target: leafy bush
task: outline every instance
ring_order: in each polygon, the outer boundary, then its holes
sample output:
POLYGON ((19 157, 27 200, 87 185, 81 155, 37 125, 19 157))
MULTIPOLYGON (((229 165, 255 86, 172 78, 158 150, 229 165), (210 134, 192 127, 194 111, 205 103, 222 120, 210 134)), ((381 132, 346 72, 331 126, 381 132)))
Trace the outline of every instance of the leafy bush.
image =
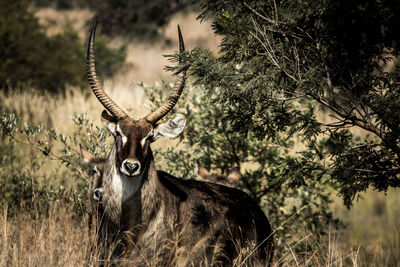
POLYGON ((91 6, 95 11, 97 16, 103 21, 108 22, 102 24, 102 32, 109 35, 124 34, 141 39, 150 40, 158 36, 158 28, 167 24, 172 15, 188 6, 189 2, 190 1, 184 0, 177 1, 173 0, 164 1, 166 0, 149 1, 143 0, 123 0, 121 1, 105 0, 97 1, 91 6))
POLYGON ((72 206, 77 216, 82 216, 86 211, 88 185, 90 178, 86 176, 85 167, 81 165, 81 160, 77 148, 81 143, 84 147, 103 155, 108 147, 105 141, 106 136, 104 130, 93 126, 83 115, 74 114, 73 119, 76 127, 71 137, 60 133, 53 129, 47 130, 41 125, 31 126, 27 123, 23 123, 12 114, 5 113, 0 116, 0 136, 2 140, 0 144, 0 162, 2 167, 0 171, 0 206, 7 207, 9 216, 14 216, 23 211, 27 211, 33 214, 46 215, 52 202, 57 201, 72 206), (50 171, 52 161, 58 161, 54 170, 50 171), (61 163, 67 167, 62 169, 61 163))
MULTIPOLYGON (((51 37, 47 37, 43 29, 39 24, 38 20, 28 9, 27 2, 21 0, 13 1, 7 0, 0 3, 0 88, 5 89, 15 88, 19 86, 26 85, 42 90, 47 90, 56 92, 64 89, 66 85, 78 86, 82 88, 87 86, 87 81, 85 68, 86 50, 86 41, 82 42, 79 38, 77 33, 68 24, 65 28, 63 33, 51 37)), ((101 39, 96 42, 96 53, 99 63, 98 70, 106 77, 110 77, 122 67, 126 54, 126 50, 124 46, 116 49, 108 47, 108 43, 101 39)))
MULTIPOLYGON (((187 118, 187 124, 184 134, 180 136, 179 144, 166 151, 157 150, 155 154, 158 167, 177 176, 187 179, 197 179, 194 171, 198 163, 214 174, 225 175, 229 169, 235 166, 240 168, 241 175, 239 187, 253 197, 263 209, 271 223, 278 241, 278 253, 281 257, 286 251, 288 244, 293 244, 305 233, 310 233, 317 239, 326 232, 327 226, 340 227, 339 221, 333 218, 329 208, 332 184, 329 178, 322 169, 302 168, 302 177, 315 177, 315 179, 308 179, 304 182, 293 169, 300 168, 305 164, 296 158, 296 151, 279 146, 274 146, 266 140, 260 140, 251 133, 237 132, 225 118, 228 111, 223 103, 210 103, 210 97, 202 92, 202 88, 195 86, 190 89, 186 88, 176 107, 171 113, 179 112, 184 114, 187 118)), ((171 85, 165 83, 163 87, 147 88, 150 100, 158 106, 165 98, 165 92, 171 92, 171 85)), ((295 246, 297 250, 306 251, 307 247, 305 243, 295 246)), ((212 97, 219 97, 217 93, 212 97)))
POLYGON ((212 20, 214 32, 223 38, 219 58, 206 50, 197 50, 192 58, 192 72, 197 84, 202 85, 215 102, 225 107, 223 117, 233 130, 283 149, 293 149, 293 143, 300 143, 294 154, 280 158, 275 164, 291 166, 287 173, 280 173, 295 184, 317 183, 325 179, 337 184, 339 192, 348 208, 358 194, 370 187, 380 191, 400 186, 400 72, 395 59, 400 55, 400 35, 396 33, 400 26, 400 20, 396 19, 400 11, 400 1, 339 1, 335 0, 307 1, 263 1, 259 0, 239 2, 220 0, 215 1, 203 0, 201 4, 203 11, 200 18, 212 20))
MULTIPOLYGON (((97 1, 91 0, 35 0, 33 4, 37 7, 51 7, 59 9, 86 8, 91 8, 101 20, 108 23, 102 23, 101 31, 108 35, 127 35, 141 40, 152 41, 160 37, 159 32, 159 28, 166 25, 174 14, 183 10, 192 3, 188 0, 159 0, 155 1, 133 0, 124 0, 120 1, 104 0, 97 1)), ((191 8, 195 7, 192 4, 191 8)))
POLYGON ((90 3, 94 1, 91 0, 36 0, 32 1, 36 7, 50 7, 62 10, 66 9, 81 8, 85 8, 89 7, 90 3))
MULTIPOLYGON (((264 140, 260 140, 251 135, 235 131, 230 124, 223 120, 226 113, 225 107, 220 104, 210 104, 207 95, 198 93, 202 88, 195 87, 185 91, 177 107, 172 112, 180 111, 188 117, 187 127, 180 139, 179 149, 165 151, 159 150, 155 151, 156 162, 159 168, 169 172, 174 175, 188 179, 197 179, 194 170, 196 161, 213 173, 224 174, 230 168, 234 166, 240 167, 241 177, 239 187, 245 191, 257 201, 266 213, 275 231, 275 235, 279 241, 278 245, 280 249, 286 249, 285 241, 290 244, 303 236, 296 233, 313 233, 316 238, 326 230, 327 223, 337 227, 337 222, 329 211, 330 195, 330 180, 325 176, 323 170, 318 171, 307 169, 302 170, 304 176, 318 175, 318 179, 303 183, 292 171, 292 167, 303 164, 297 161, 291 150, 272 146, 264 140)), ((61 177, 69 176, 78 181, 77 186, 67 190, 62 197, 58 194, 53 194, 55 200, 60 199, 67 199, 77 207, 85 207, 87 186, 80 177, 86 177, 80 165, 80 160, 76 149, 80 143, 90 151, 104 156, 109 146, 105 139, 107 135, 104 130, 96 127, 82 115, 75 114, 73 118, 76 126, 72 135, 65 135, 58 133, 54 130, 45 130, 42 126, 34 127, 27 125, 23 125, 11 115, 3 114, 1 128, 3 137, 11 143, 23 142, 37 149, 49 159, 54 159, 62 162, 67 168, 67 174, 58 173, 53 175, 61 177)), ((158 106, 166 96, 165 91, 171 91, 171 84, 164 84, 164 86, 148 89, 150 100, 158 106)), ((13 179, 9 172, 5 172, 2 178, 5 184, 18 184, 20 180, 24 178, 20 173, 15 174, 17 178, 13 179)), ((15 157, 15 163, 21 166, 26 161, 22 155, 15 157)), ((61 180, 57 183, 67 189, 66 181, 61 180)), ((40 177, 30 176, 32 180, 40 177)), ((297 245, 296 249, 305 250, 297 245)), ((32 191, 38 190, 32 185, 32 191)), ((45 193, 50 190, 45 187, 45 193)), ((17 195, 11 198, 19 199, 17 195)), ((44 160, 40 167, 44 167, 44 160)))

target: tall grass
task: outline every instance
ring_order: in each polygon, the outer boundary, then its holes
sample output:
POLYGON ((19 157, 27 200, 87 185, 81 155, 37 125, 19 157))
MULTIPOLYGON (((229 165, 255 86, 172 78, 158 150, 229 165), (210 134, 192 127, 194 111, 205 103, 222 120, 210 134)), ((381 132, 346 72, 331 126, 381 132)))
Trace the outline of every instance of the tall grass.
MULTIPOLYGON (((74 217, 70 207, 54 202, 47 217, 40 216, 34 213, 22 213, 17 217, 11 218, 7 217, 7 210, 3 209, 0 215, 0 266, 95 266, 99 264, 98 258, 99 254, 94 245, 96 238, 96 233, 88 230, 87 217, 79 218, 74 217)), ((272 266, 398 266, 398 262, 391 260, 389 254, 383 251, 377 254, 372 260, 365 256, 360 245, 353 248, 343 248, 342 241, 337 232, 330 230, 327 240, 322 241, 310 235, 304 234, 299 234, 297 243, 288 247, 287 253, 273 260, 272 266), (297 253, 298 246, 308 247, 308 251, 297 253)), ((106 266, 123 263, 119 260, 110 260, 101 262, 106 266)), ((260 266, 255 263, 250 265, 237 261, 233 266, 260 266)), ((177 262, 172 257, 173 267, 177 262)), ((170 247, 171 251, 175 251, 175 247, 170 247)), ((148 266, 153 266, 150 261, 148 266)), ((171 241, 172 246, 176 243, 171 241)))
MULTIPOLYGON (((331 207, 335 214, 346 224, 347 228, 340 232, 327 226, 327 236, 323 238, 300 233, 293 238, 298 242, 288 247, 288 253, 274 259, 274 266, 400 266, 400 190, 391 189, 386 194, 367 191, 351 210, 346 210, 338 198, 331 207), (308 248, 301 253, 297 252, 299 247, 308 248)), ((76 217, 71 207, 61 202, 53 201, 46 216, 34 211, 22 212, 17 216, 9 216, 7 208, 3 207, 0 214, 0 266, 92 266, 97 264, 98 253, 91 248, 96 237, 87 230, 87 217, 76 217)), ((187 47, 193 48, 196 44, 208 46, 215 49, 220 40, 212 35, 210 25, 206 24, 200 25, 195 19, 195 14, 176 15, 166 28, 162 29, 167 37, 172 40, 171 45, 161 44, 128 44, 128 60, 132 67, 111 80, 105 80, 104 88, 111 97, 134 117, 141 116, 150 111, 148 102, 141 87, 136 85, 136 79, 151 84, 162 79, 171 80, 169 73, 163 72, 163 68, 167 63, 163 55, 170 53, 177 48, 176 31, 176 23, 181 24, 187 47)), ((69 118, 74 112, 87 113, 89 119, 102 128, 99 117, 103 108, 89 91, 82 91, 75 88, 68 88, 65 94, 58 95, 44 94, 28 87, 20 91, 0 92, 0 112, 14 112, 25 121, 33 123, 43 123, 46 128, 54 127, 67 134, 73 132, 74 123, 69 118)), ((50 33, 54 33, 65 20, 58 20, 57 11, 46 9, 39 12, 42 23, 49 23, 50 33)), ((86 25, 82 21, 92 14, 87 11, 70 11, 65 16, 87 33, 86 25)), ((44 176, 51 177, 54 169, 63 168, 60 162, 52 162, 43 167, 44 176)), ((26 153, 28 147, 16 144, 13 148, 18 155, 26 153)), ((53 183, 70 178, 57 176, 53 183)), ((166 141, 160 146, 171 146, 172 142, 166 141)), ((125 41, 120 39, 116 43, 125 41)), ((3 138, 0 142, 6 142, 3 138)))
POLYGON ((7 215, 7 209, 3 210, 0 216, 0 266, 85 266, 90 265, 91 252, 90 249, 90 238, 86 226, 86 220, 78 221, 72 217, 72 213, 70 208, 53 203, 48 217, 36 216, 29 213, 21 213, 18 217, 10 218, 7 215))
POLYGON ((400 190, 391 188, 386 193, 369 190, 362 195, 362 198, 355 202, 353 207, 349 210, 345 209, 342 205, 341 200, 337 199, 332 206, 335 215, 339 217, 345 223, 346 227, 339 239, 342 244, 348 248, 359 249, 360 260, 369 266, 400 266, 400 190))

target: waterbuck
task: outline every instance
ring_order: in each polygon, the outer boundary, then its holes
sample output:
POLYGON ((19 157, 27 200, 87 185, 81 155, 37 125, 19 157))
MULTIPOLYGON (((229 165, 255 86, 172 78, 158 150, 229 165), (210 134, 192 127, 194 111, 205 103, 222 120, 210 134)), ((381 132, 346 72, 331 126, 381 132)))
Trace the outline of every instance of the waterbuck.
MULTIPOLYGON (((87 58, 87 71, 90 85, 95 95, 107 111, 103 111, 101 119, 114 138, 114 144, 106 157, 102 177, 102 204, 104 209, 103 236, 107 235, 110 240, 121 240, 124 249, 117 252, 118 256, 123 256, 126 263, 134 266, 155 265, 160 266, 173 265, 184 266, 240 264, 242 260, 253 258, 266 262, 272 257, 273 247, 271 227, 266 217, 254 200, 240 190, 211 183, 189 180, 179 179, 162 171, 157 172, 150 144, 161 137, 176 138, 182 131, 186 122, 185 116, 179 114, 164 122, 159 122, 176 104, 185 85, 187 69, 182 70, 178 75, 177 81, 167 101, 155 110, 143 118, 135 120, 128 116, 103 90, 95 72, 94 45, 96 21, 90 33, 87 58), (248 252, 249 257, 243 255, 244 250, 248 252)), ((180 53, 184 51, 183 39, 178 25, 178 30, 180 53)))
POLYGON ((80 145, 80 154, 82 159, 86 166, 91 179, 89 184, 88 197, 89 201, 87 209, 88 215, 88 228, 89 236, 94 238, 95 242, 90 249, 96 251, 103 258, 108 258, 111 254, 111 247, 109 252, 105 251, 108 246, 116 240, 111 240, 107 234, 107 229, 103 226, 104 212, 102 198, 103 200, 103 174, 106 161, 106 157, 97 157, 85 150, 80 145))
POLYGON ((102 198, 103 190, 102 186, 103 182, 103 176, 104 166, 106 162, 106 158, 102 157, 96 157, 89 152, 83 149, 80 144, 80 154, 82 159, 86 165, 88 169, 88 173, 92 176, 92 180, 89 186, 89 192, 88 197, 92 204, 97 204, 102 202, 102 198))
POLYGON ((199 162, 196 162, 195 172, 199 178, 203 181, 208 182, 219 184, 229 187, 236 188, 238 185, 241 176, 239 167, 236 166, 231 168, 227 171, 226 175, 214 174, 210 174, 207 169, 206 169, 202 166, 201 166, 199 162))

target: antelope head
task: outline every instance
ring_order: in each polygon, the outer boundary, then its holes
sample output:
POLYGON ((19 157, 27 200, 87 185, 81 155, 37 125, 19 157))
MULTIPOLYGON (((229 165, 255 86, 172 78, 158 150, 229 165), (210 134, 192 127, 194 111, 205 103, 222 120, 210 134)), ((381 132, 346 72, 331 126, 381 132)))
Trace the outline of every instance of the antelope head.
MULTIPOLYGON (((150 144, 161 137, 175 138, 181 133, 186 123, 185 116, 178 114, 171 119, 165 122, 159 122, 176 104, 181 94, 185 84, 186 76, 186 69, 179 73, 177 81, 167 101, 155 110, 141 119, 135 120, 128 116, 123 109, 118 106, 103 90, 97 77, 95 69, 94 50, 94 43, 97 20, 91 31, 89 40, 87 56, 87 71, 90 85, 95 95, 106 110, 101 114, 101 119, 115 140, 115 166, 118 172, 128 178, 134 178, 142 175, 145 170, 151 154, 150 144)), ((183 40, 179 26, 178 27, 180 52, 184 52, 184 45, 183 40)))
POLYGON ((88 172, 92 179, 89 190, 89 197, 91 201, 98 202, 102 202, 103 186, 103 177, 104 167, 106 162, 106 158, 99 157, 95 157, 94 155, 87 151, 83 149, 80 144, 80 154, 82 159, 88 168, 88 172))

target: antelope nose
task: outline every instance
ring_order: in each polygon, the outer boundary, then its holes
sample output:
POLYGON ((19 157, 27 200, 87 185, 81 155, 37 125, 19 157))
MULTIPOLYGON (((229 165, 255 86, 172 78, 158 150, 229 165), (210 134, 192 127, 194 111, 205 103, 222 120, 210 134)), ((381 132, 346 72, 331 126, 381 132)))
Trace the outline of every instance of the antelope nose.
POLYGON ((139 163, 133 162, 135 163, 127 162, 127 160, 124 164, 124 168, 126 169, 128 173, 132 175, 133 174, 139 169, 139 163))

